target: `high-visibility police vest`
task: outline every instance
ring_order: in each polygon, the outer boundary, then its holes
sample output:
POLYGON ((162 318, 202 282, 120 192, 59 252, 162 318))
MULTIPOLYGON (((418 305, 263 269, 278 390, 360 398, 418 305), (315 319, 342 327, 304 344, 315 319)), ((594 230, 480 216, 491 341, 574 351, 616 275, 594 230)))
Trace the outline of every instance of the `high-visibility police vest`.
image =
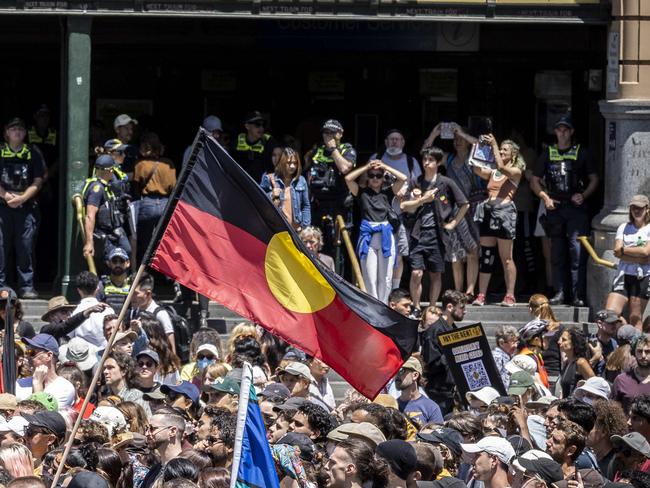
POLYGON ((131 277, 127 277, 123 285, 121 286, 117 286, 111 281, 110 276, 103 276, 102 280, 104 287, 104 301, 116 311, 121 309, 130 290, 131 284, 131 277))
POLYGON ((550 193, 555 195, 562 194, 566 195, 574 193, 580 190, 580 184, 579 177, 575 163, 579 156, 580 145, 574 145, 566 152, 561 154, 558 149, 556 144, 549 146, 548 150, 549 164, 546 181, 550 193))
POLYGON ((44 138, 39 135, 35 127, 29 128, 28 134, 29 142, 33 144, 43 144, 55 146, 57 141, 57 131, 53 129, 49 128, 47 134, 44 138))
MULTIPOLYGON (((310 190, 314 193, 328 193, 332 195, 341 195, 347 192, 346 186, 343 177, 331 156, 331 152, 322 143, 316 150, 312 157, 312 163, 309 174, 310 190)), ((339 144, 337 148, 343 157, 352 148, 351 144, 339 144)))
POLYGON ((0 180, 5 190, 12 192, 24 192, 32 182, 30 167, 31 166, 32 154, 29 147, 26 143, 17 151, 13 151, 9 145, 5 143, 0 151, 0 157, 2 161, 0 180))
POLYGON ((122 222, 119 211, 116 207, 116 198, 109 185, 99 178, 97 176, 86 179, 85 185, 82 191, 85 203, 87 203, 87 199, 88 193, 93 183, 100 182, 104 190, 105 201, 98 209, 96 220, 96 227, 102 231, 109 232, 121 226, 122 222))
MULTIPOLYGON (((326 149, 327 149, 325 145, 320 145, 317 149, 312 158, 314 162, 329 164, 335 164, 334 159, 326 154, 326 149)), ((337 146, 337 148, 343 157, 350 148, 350 144, 341 144, 337 146)))
POLYGON ((245 132, 238 135, 236 150, 238 151, 245 152, 249 151, 253 152, 260 153, 260 154, 264 152, 266 142, 271 138, 271 134, 263 134, 262 138, 252 145, 248 143, 245 132))

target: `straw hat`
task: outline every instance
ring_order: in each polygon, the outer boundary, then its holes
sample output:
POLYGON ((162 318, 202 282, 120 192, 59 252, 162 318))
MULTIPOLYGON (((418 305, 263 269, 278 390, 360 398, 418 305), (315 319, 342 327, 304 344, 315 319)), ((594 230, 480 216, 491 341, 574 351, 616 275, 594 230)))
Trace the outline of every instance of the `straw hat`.
POLYGON ((73 310, 77 307, 69 303, 65 296, 55 296, 48 301, 48 310, 42 315, 41 319, 45 322, 50 322, 50 317, 52 313, 62 310, 73 310))

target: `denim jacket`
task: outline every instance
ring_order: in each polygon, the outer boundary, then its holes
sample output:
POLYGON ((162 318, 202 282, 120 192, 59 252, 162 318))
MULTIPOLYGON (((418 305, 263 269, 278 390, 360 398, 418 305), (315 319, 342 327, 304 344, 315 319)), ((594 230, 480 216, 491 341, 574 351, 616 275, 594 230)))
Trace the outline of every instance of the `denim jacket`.
MULTIPOLYGON (((290 183, 291 190, 292 210, 294 220, 299 226, 303 228, 311 224, 311 214, 310 201, 308 191, 308 186, 306 180, 303 176, 299 176, 290 183)), ((273 187, 270 178, 271 174, 263 174, 260 186, 268 195, 271 198, 273 187)), ((280 198, 280 207, 282 207, 284 200, 284 193, 285 185, 282 179, 277 174, 272 175, 275 179, 275 187, 281 189, 280 198)))

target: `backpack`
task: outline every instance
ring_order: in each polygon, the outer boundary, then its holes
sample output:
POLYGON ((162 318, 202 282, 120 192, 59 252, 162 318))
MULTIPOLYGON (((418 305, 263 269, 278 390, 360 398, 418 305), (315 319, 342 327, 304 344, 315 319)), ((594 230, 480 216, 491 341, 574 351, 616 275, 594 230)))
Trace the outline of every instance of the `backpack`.
POLYGON ((182 364, 187 364, 190 360, 190 343, 192 335, 189 324, 186 318, 178 314, 172 305, 160 305, 153 311, 153 315, 157 317, 158 313, 163 310, 168 314, 173 325, 175 342, 176 354, 180 359, 182 364))

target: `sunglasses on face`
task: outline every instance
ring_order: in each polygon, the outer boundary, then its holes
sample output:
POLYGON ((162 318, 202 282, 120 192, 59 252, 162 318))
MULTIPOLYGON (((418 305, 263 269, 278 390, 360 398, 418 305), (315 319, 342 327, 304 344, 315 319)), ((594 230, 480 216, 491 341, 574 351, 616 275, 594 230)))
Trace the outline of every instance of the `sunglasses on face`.
POLYGON ((214 360, 215 358, 215 357, 211 355, 206 355, 200 354, 198 355, 197 356, 197 360, 201 360, 205 359, 210 360, 214 360))
POLYGON ((27 350, 26 352, 26 356, 32 358, 33 358, 43 353, 47 353, 49 351, 41 350, 27 350))
POLYGON ((148 368, 150 369, 154 367, 155 365, 153 362, 149 361, 141 361, 137 363, 140 368, 148 368))
POLYGON ((371 179, 381 179, 384 177, 383 173, 368 173, 368 178, 371 179))

